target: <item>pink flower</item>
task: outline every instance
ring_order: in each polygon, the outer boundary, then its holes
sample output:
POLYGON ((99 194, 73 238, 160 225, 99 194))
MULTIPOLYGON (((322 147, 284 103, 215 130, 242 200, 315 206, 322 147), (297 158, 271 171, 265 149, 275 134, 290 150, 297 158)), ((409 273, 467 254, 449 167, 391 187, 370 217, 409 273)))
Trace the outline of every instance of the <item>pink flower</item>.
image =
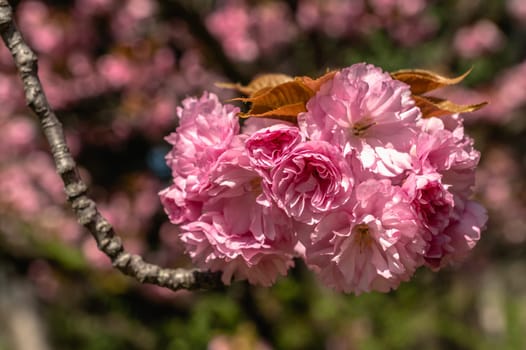
POLYGON ((357 293, 373 291, 387 292, 410 278, 418 267, 425 265, 433 269, 461 260, 477 242, 487 218, 484 208, 470 200, 479 153, 473 149, 473 140, 465 135, 461 119, 456 115, 423 119, 412 98, 410 87, 371 65, 356 64, 337 73, 306 103, 307 111, 298 115, 298 126, 275 120, 254 118, 246 122, 241 133, 236 115, 239 110, 232 106, 219 104, 216 95, 206 94, 199 99, 186 99, 178 110, 181 125, 166 139, 174 146, 167 158, 174 179, 171 186, 160 192, 161 200, 172 223, 182 223, 180 238, 197 267, 223 272, 222 279, 226 285, 233 279, 247 279, 250 283, 269 286, 292 265, 294 257, 303 258, 326 285, 340 291, 357 293))
POLYGON ((136 69, 131 61, 127 58, 123 56, 119 55, 105 55, 98 59, 97 63, 97 67, 100 75, 112 86, 117 88, 125 86, 131 82, 135 74, 136 69))
POLYGON ((226 54, 233 59, 241 61, 253 61, 260 53, 257 44, 251 36, 250 33, 251 22, 249 10, 244 4, 229 4, 224 7, 215 11, 206 18, 205 22, 207 27, 213 35, 217 37, 220 41, 226 54))
POLYGON ((425 132, 419 134, 414 146, 411 151, 413 158, 413 163, 415 170, 424 173, 440 172, 443 176, 442 183, 451 185, 450 191, 455 194, 460 195, 466 198, 472 194, 475 180, 475 170, 481 154, 473 148, 473 139, 464 134, 464 129, 458 116, 453 116, 440 119, 436 118, 428 118, 422 126, 425 132))
POLYGON ((319 29, 329 36, 335 38, 350 35, 355 31, 364 29, 363 23, 366 16, 365 11, 365 5, 363 0, 356 0, 351 2, 343 0, 300 0, 298 4, 296 19, 300 27, 304 30, 313 31, 311 30, 319 29))
POLYGON ((231 105, 222 105, 215 94, 205 92, 200 99, 190 98, 183 100, 183 107, 177 107, 177 113, 179 120, 179 125, 175 132, 169 135, 166 140, 174 146, 171 153, 167 155, 167 161, 175 176, 196 176, 204 169, 208 169, 223 152, 230 147, 235 135, 239 133, 239 127, 237 115, 239 109, 231 105))
POLYGON ((18 9, 19 21, 24 30, 24 34, 30 42, 32 47, 45 54, 52 54, 57 51, 60 52, 65 42, 65 31, 59 21, 54 22, 52 18, 50 8, 42 2, 38 1, 27 1, 20 4, 20 8, 18 9))
POLYGON ((466 257, 469 252, 476 244, 480 238, 481 231, 485 226, 488 218, 486 210, 481 205, 474 201, 466 201, 462 206, 459 215, 458 220, 454 220, 444 231, 442 234, 437 235, 430 241, 430 245, 425 254, 426 265, 432 269, 437 270, 449 263, 452 264, 460 262, 466 257))
MULTIPOLYGON (((411 174, 405 181, 402 187, 408 195, 419 220, 424 230, 432 235, 436 235, 442 233, 449 224, 451 219, 455 218, 453 210, 455 204, 453 195, 446 189, 450 186, 446 186, 441 183, 441 175, 437 173, 429 173, 431 174, 421 175, 411 174)), ((425 239, 432 239, 429 234, 425 239)))
POLYGON ((358 185, 355 191, 355 202, 349 211, 335 212, 325 217, 316 227, 312 237, 313 244, 306 246, 306 262, 317 272, 318 276, 326 285, 339 291, 359 293, 375 290, 385 292, 397 287, 401 281, 406 281, 423 262, 422 256, 426 247, 426 243, 419 233, 417 218, 405 193, 398 186, 392 186, 389 180, 369 180, 358 185))
POLYGON ((309 141, 301 143, 284 155, 275 168, 271 172, 271 182, 269 186, 267 195, 271 198, 290 216, 304 223, 313 224, 317 222, 328 212, 342 206, 349 200, 354 182, 353 174, 338 148, 324 141, 309 141))
MULTIPOLYGON (((456 261, 459 261, 467 250, 465 246, 473 247, 480 235, 480 228, 486 220, 481 218, 474 219, 466 212, 465 201, 447 190, 450 186, 441 184, 441 175, 437 173, 424 175, 411 174, 402 186, 411 200, 423 231, 423 236, 429 244, 424 255, 426 265, 433 269, 438 269, 448 261, 448 255, 456 254, 456 261), (455 232, 460 220, 464 219, 473 222, 477 222, 478 231, 468 230, 465 240, 455 232), (454 243, 452 235, 457 238, 454 243)), ((470 204, 470 209, 479 210, 470 204)))
POLYGON ((252 20, 252 29, 256 31, 256 36, 255 40, 260 48, 262 54, 273 54, 278 48, 290 43, 295 37, 297 32, 292 22, 289 8, 284 2, 263 2, 251 11, 250 16, 252 20), (279 36, 274 34, 279 32, 279 36))
POLYGON ((526 3, 522 0, 507 0, 506 3, 507 10, 511 16, 515 17, 515 19, 519 21, 520 24, 524 26, 524 24, 526 20, 526 3))
POLYGON ((261 179, 250 166, 246 151, 243 147, 237 147, 226 151, 220 156, 214 165, 207 174, 207 185, 203 187, 201 193, 206 195, 210 203, 221 198, 230 198, 242 195, 246 192, 261 192, 260 184, 261 179))
POLYGON ((200 99, 188 98, 183 101, 183 107, 178 107, 179 127, 165 139, 174 146, 166 158, 168 166, 172 169, 173 184, 159 193, 164 207, 171 221, 177 224, 187 220, 195 220, 199 216, 203 201, 207 198, 206 189, 211 186, 209 173, 217 166, 218 159, 228 150, 238 145, 239 141, 235 138, 239 131, 238 119, 235 114, 240 110, 230 104, 224 106, 219 103, 216 95, 205 93, 200 99))
POLYGON ((385 17, 392 16, 413 16, 417 15, 423 11, 426 5, 426 0, 373 0, 371 1, 375 14, 385 17))
POLYGON ((144 19, 152 16, 157 9, 158 4, 151 0, 129 0, 126 5, 124 9, 126 13, 130 15, 133 19, 138 20, 144 19))
POLYGON ((186 220, 195 220, 200 216, 203 202, 200 200, 194 200, 188 199, 184 190, 185 183, 180 184, 176 183, 164 189, 159 192, 160 200, 167 215, 170 221, 175 224, 179 224, 186 220))
POLYGON ((182 227, 181 239, 194 262, 197 266, 215 271, 223 271, 223 282, 229 284, 232 277, 239 279, 248 279, 250 283, 270 286, 279 275, 285 275, 291 264, 297 239, 295 233, 294 222, 280 209, 275 206, 263 206, 257 203, 256 198, 261 192, 261 178, 251 167, 243 142, 247 135, 237 135, 223 147, 224 139, 211 141, 214 137, 208 137, 208 142, 206 137, 195 144, 195 148, 211 149, 208 155, 210 162, 202 162, 195 165, 200 172, 196 177, 197 190, 184 191, 185 180, 183 176, 176 177, 173 185, 161 193, 161 198, 172 222, 186 223, 182 227), (217 157, 210 158, 217 149, 217 157), (177 180, 183 180, 182 186, 177 180))
POLYGON ((337 73, 333 79, 324 84, 318 92, 307 104, 307 112, 298 115, 298 124, 307 137, 313 140, 323 140, 339 146, 347 157, 353 151, 366 168, 375 173, 390 177, 395 176, 412 167, 408 151, 416 133, 415 122, 420 116, 420 110, 414 105, 408 85, 392 79, 390 75, 373 66, 361 63, 344 69, 337 73))
POLYGON ((301 28, 306 31, 313 30, 319 24, 321 15, 320 14, 320 10, 318 4, 312 1, 308 0, 303 0, 298 2, 298 7, 296 13, 296 20, 301 28))
POLYGON ((34 146, 36 135, 34 123, 30 119, 21 117, 13 117, 2 124, 3 135, 2 136, 2 142, 0 142, 0 161, 11 156, 19 154, 22 152, 27 151, 34 146))
POLYGON ((297 127, 281 124, 277 124, 270 127, 262 129, 255 133, 247 139, 245 144, 251 164, 258 173, 266 180, 270 183, 270 172, 278 163, 281 159, 283 155, 287 153, 302 141, 302 137, 297 127))
POLYGON ((248 279, 249 283, 267 286, 273 284, 279 275, 286 275, 288 268, 293 265, 292 259, 296 242, 292 221, 279 209, 275 207, 265 207, 256 203, 256 192, 247 192, 240 196, 221 200, 213 205, 197 220, 182 226, 182 232, 181 239, 185 244, 187 250, 197 266, 215 271, 223 271, 222 280, 225 284, 230 284, 232 277, 236 279, 248 279))
POLYGON ((464 58, 475 58, 485 53, 497 51, 503 44, 504 36, 495 23, 487 19, 482 19, 470 27, 465 27, 460 29, 455 36, 454 42, 454 46, 457 52, 464 58))

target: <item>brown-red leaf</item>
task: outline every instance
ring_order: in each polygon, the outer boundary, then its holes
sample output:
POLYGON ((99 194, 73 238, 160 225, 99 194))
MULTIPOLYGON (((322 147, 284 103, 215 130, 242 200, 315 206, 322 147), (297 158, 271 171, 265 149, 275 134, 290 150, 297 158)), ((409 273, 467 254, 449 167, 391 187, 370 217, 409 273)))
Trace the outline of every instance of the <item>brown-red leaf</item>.
POLYGON ((416 104, 420 109, 422 113, 423 118, 438 117, 451 114, 458 113, 462 113, 473 112, 485 106, 488 102, 484 102, 476 104, 466 105, 462 105, 456 104, 448 100, 427 96, 422 96, 414 95, 413 98, 416 104))
POLYGON ((322 84, 334 78, 334 75, 338 72, 336 71, 331 71, 316 79, 313 79, 307 76, 300 77, 296 77, 296 80, 300 81, 303 84, 307 87, 314 93, 316 93, 320 88, 322 84))
POLYGON ((215 85, 221 88, 234 89, 242 93, 243 94, 251 97, 263 89, 270 88, 280 85, 280 84, 294 80, 293 78, 287 75, 283 74, 273 73, 256 76, 248 85, 242 85, 238 83, 216 83, 215 85))
POLYGON ((429 91, 443 87, 457 84, 463 80, 471 71, 471 69, 459 76, 454 78, 448 78, 427 70, 415 69, 407 69, 405 70, 401 70, 391 73, 391 76, 395 79, 404 82, 410 86, 412 94, 417 95, 423 94, 429 91))
POLYGON ((314 92, 299 80, 293 80, 281 84, 271 88, 267 87, 253 93, 251 97, 243 98, 235 98, 234 100, 251 103, 251 108, 247 113, 239 115, 244 118, 253 117, 260 117, 280 119, 284 119, 284 117, 288 120, 295 119, 298 113, 305 111, 305 103, 313 96, 314 92))
POLYGON ((265 118, 277 119, 295 123, 297 118, 298 114, 306 111, 304 102, 295 103, 286 105, 270 110, 263 112, 257 113, 251 109, 249 112, 238 115, 242 118, 256 117, 265 118))

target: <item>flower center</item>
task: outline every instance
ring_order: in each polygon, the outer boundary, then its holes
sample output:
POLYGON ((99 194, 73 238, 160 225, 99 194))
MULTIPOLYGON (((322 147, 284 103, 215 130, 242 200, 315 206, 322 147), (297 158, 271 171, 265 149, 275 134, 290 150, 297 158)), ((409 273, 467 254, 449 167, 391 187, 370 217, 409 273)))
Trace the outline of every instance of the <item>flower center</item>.
POLYGON ((353 124, 351 131, 353 135, 358 137, 363 136, 368 129, 376 124, 371 117, 366 117, 361 120, 353 124))
POLYGON ((360 252, 361 253, 363 249, 364 249, 370 246, 373 240, 372 239, 369 233, 369 227, 366 223, 363 223, 353 226, 354 238, 355 243, 359 246, 360 252))
POLYGON ((248 192, 252 192, 258 195, 262 193, 262 188, 261 183, 262 179, 259 177, 255 177, 255 178, 251 180, 248 184, 246 189, 248 192))

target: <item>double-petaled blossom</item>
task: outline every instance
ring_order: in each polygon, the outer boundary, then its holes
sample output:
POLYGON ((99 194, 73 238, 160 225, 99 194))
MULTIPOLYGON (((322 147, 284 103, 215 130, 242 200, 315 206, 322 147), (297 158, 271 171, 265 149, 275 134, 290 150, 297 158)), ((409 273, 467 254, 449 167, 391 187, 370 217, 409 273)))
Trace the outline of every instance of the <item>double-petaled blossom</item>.
POLYGON ((451 186, 451 191, 466 198, 472 194, 475 181, 475 170, 480 158, 480 153, 473 148, 473 140, 465 134, 461 119, 456 115, 451 117, 442 119, 434 118, 427 119, 421 123, 422 128, 422 132, 418 134, 417 138, 410 152, 413 158, 413 169, 421 173, 440 172, 443 176, 442 182, 451 186))
POLYGON ((309 224, 314 224, 329 212, 342 206, 349 200, 354 182, 353 175, 349 166, 338 148, 325 141, 308 141, 299 144, 284 155, 271 172, 271 182, 267 189, 269 197, 290 216, 299 221, 309 224))
POLYGON ((166 158, 174 178, 172 185, 160 192, 161 200, 172 222, 183 224, 181 238, 195 264, 201 268, 223 271, 223 281, 229 284, 232 277, 239 279, 247 279, 252 283, 268 286, 274 282, 278 275, 284 275, 292 263, 296 241, 294 222, 277 206, 262 206, 255 201, 261 190, 262 177, 252 168, 244 143, 246 135, 239 135, 239 125, 236 114, 239 110, 230 105, 222 105, 214 94, 205 94, 199 99, 189 98, 183 101, 183 108, 178 108, 179 128, 166 139, 174 146, 171 152, 166 158))
POLYGON ((440 234, 449 224, 454 215, 453 209, 455 204, 453 194, 446 190, 448 186, 444 186, 441 181, 442 176, 438 173, 432 173, 423 175, 411 174, 405 181, 402 188, 404 189, 411 201, 414 210, 420 223, 426 232, 426 236, 440 234))
POLYGON ((197 267, 223 272, 223 282, 227 284, 233 279, 247 279, 250 283, 269 286, 293 264, 293 258, 302 258, 324 284, 339 291, 359 293, 374 291, 388 292, 410 278, 417 268, 424 265, 434 270, 462 260, 478 241, 487 218, 484 208, 469 198, 473 193, 474 175, 479 156, 458 115, 424 118, 412 98, 409 86, 372 65, 358 64, 341 70, 325 80, 306 104, 306 112, 299 113, 296 124, 279 119, 249 118, 240 129, 237 108, 219 103, 215 94, 204 94, 200 99, 188 98, 178 110, 180 125, 167 139, 174 147, 166 159, 173 176, 173 184, 159 193, 165 209, 172 223, 181 224, 181 239, 197 267))
POLYGON ((245 143, 251 165, 266 181, 271 182, 270 173, 272 169, 276 167, 284 155, 291 151, 291 149, 304 140, 297 127, 281 124, 277 124, 261 129, 253 134, 247 139, 245 143))
POLYGON ((401 281, 406 281, 423 262, 423 256, 427 244, 419 231, 418 220, 407 196, 400 187, 391 185, 389 180, 369 180, 357 186, 353 202, 346 211, 342 211, 326 216, 316 227, 312 237, 314 243, 306 251, 307 263, 314 269, 325 284, 337 290, 359 294, 373 290, 385 292, 397 287, 401 281))
POLYGON ((448 227, 438 235, 433 236, 427 249, 425 255, 426 265, 432 269, 437 270, 449 264, 455 264, 461 262, 480 239, 481 231, 485 226, 488 218, 486 209, 478 203, 474 201, 469 200, 460 204, 457 209, 457 219, 453 219, 448 227))
POLYGON ((167 164, 172 169, 173 184, 160 192, 161 200, 172 222, 178 224, 188 220, 192 220, 198 217, 203 201, 207 196, 203 189, 209 185, 209 173, 223 153, 232 147, 236 142, 235 138, 239 131, 239 123, 236 115, 239 110, 231 105, 222 105, 215 94, 204 93, 201 98, 187 98, 182 102, 183 106, 177 109, 177 114, 179 118, 179 125, 174 133, 170 134, 166 139, 173 147, 170 153, 166 156, 167 164))
POLYGON ((474 202, 467 199, 472 193, 475 180, 475 169, 481 155, 473 147, 473 140, 465 135, 461 119, 456 115, 441 119, 433 118, 420 121, 422 131, 418 136, 410 152, 413 158, 413 173, 404 180, 403 188, 412 200, 413 205, 425 234, 426 240, 429 244, 424 255, 426 265, 435 270, 444 266, 448 263, 458 263, 476 243, 480 237, 480 233, 487 220, 487 215, 483 207, 474 202), (461 224, 462 220, 470 224, 461 224))
MULTIPOLYGON (((196 220, 182 226, 183 231, 181 238, 194 262, 199 267, 209 269, 213 271, 223 271, 222 279, 225 284, 229 284, 232 278, 239 279, 248 279, 250 283, 266 286, 273 284, 279 275, 286 275, 288 268, 293 265, 292 259, 294 246, 291 232, 279 227, 280 222, 274 222, 277 218, 276 213, 265 213, 268 208, 259 206, 259 213, 255 210, 247 210, 243 205, 254 206, 255 198, 250 196, 242 198, 229 199, 225 201, 223 211, 208 211, 196 220), (267 229, 280 232, 274 240, 268 238, 260 229, 267 229)), ((285 216, 282 224, 286 224, 290 220, 285 216)))
POLYGON ((218 187, 228 188, 227 192, 223 192, 216 198, 205 203, 202 215, 195 220, 183 225, 181 238, 194 262, 199 267, 223 272, 222 279, 225 284, 229 284, 232 278, 239 279, 247 279, 250 283, 270 286, 279 275, 286 275, 288 268, 293 265, 294 248, 296 244, 296 240, 293 221, 280 209, 274 206, 263 206, 256 202, 256 197, 260 189, 260 179, 254 171, 251 175, 246 170, 239 168, 236 173, 235 167, 231 167, 228 172, 215 179, 218 183, 218 187))
POLYGON ((357 64, 337 72, 333 79, 323 84, 318 92, 307 104, 307 112, 300 114, 297 119, 300 127, 307 137, 312 140, 323 140, 340 147, 345 155, 354 153, 364 166, 371 171, 380 175, 390 177, 400 175, 404 170, 411 169, 411 161, 408 151, 417 132, 416 122, 420 117, 420 111, 415 105, 408 85, 392 78, 389 74, 371 65, 363 64, 357 64))
POLYGON ((172 151, 166 157, 168 165, 172 168, 174 176, 193 177, 199 177, 204 169, 208 169, 223 152, 228 149, 239 131, 239 124, 237 115, 239 109, 231 105, 222 105, 218 100, 217 96, 211 93, 204 93, 201 98, 188 98, 182 101, 183 107, 177 107, 177 114, 179 118, 179 125, 174 133, 165 139, 174 146, 172 151))

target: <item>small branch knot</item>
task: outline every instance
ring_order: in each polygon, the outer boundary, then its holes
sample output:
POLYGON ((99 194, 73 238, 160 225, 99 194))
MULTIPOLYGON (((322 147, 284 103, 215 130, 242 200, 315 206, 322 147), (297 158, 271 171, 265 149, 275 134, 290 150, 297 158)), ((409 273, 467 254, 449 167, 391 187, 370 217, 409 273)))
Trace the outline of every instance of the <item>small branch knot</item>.
POLYGON ((124 252, 120 254, 112 261, 113 266, 123 271, 127 269, 129 264, 130 264, 131 259, 131 255, 128 253, 124 252))
POLYGON ((65 186, 64 190, 69 200, 73 200, 78 197, 85 194, 87 191, 87 187, 82 181, 78 181, 78 182, 71 183, 65 186))
POLYGON ((97 213, 96 206, 94 202, 90 199, 84 196, 77 199, 72 202, 72 207, 77 214, 78 220, 81 225, 87 226, 92 223, 97 213))
MULTIPOLYGON (((20 36, 17 42, 13 43, 13 45, 20 45, 17 54, 16 58, 22 74, 30 74, 36 70, 37 58, 33 51, 32 51, 24 44, 22 40, 24 39, 20 36)), ((40 95, 41 91, 39 84, 35 84, 31 87, 33 88, 30 92, 34 99, 36 99, 36 96, 40 95)))
POLYGON ((109 237, 101 240, 99 244, 100 249, 106 252, 110 257, 114 257, 119 255, 119 254, 123 252, 123 247, 121 239, 118 237, 109 237))
POLYGON ((96 224, 95 229, 96 231, 101 233, 104 237, 108 237, 108 236, 112 235, 112 229, 113 229, 111 225, 107 220, 102 217, 100 217, 96 224))

